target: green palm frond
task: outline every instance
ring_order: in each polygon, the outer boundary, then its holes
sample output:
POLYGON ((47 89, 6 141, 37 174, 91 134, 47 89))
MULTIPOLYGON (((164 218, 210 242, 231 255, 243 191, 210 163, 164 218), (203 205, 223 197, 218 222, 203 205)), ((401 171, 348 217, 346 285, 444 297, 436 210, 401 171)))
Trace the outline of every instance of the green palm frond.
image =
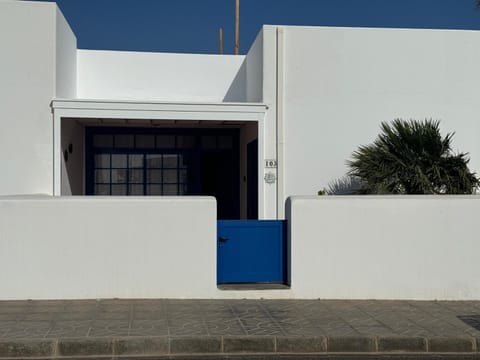
POLYGON ((467 153, 454 154, 451 147, 454 132, 442 137, 440 131, 440 122, 432 120, 423 121, 395 119, 392 123, 382 122, 381 127, 381 132, 373 144, 360 146, 352 155, 352 159, 346 162, 350 169, 348 175, 358 177, 364 185, 363 192, 379 194, 385 193, 394 194, 471 194, 479 184, 479 179, 468 168, 469 157, 467 153))

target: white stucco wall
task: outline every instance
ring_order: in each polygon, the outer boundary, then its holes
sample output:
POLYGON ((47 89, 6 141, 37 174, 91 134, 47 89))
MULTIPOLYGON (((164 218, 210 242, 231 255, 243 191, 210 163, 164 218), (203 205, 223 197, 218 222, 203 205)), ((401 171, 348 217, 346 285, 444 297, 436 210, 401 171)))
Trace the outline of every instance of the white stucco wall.
POLYGON ((249 102, 262 102, 263 98, 263 33, 263 29, 261 29, 254 42, 250 48, 246 57, 246 66, 247 70, 246 81, 246 100, 249 102))
POLYGON ((480 200, 479 196, 355 197, 333 196, 291 198, 286 213, 289 224, 291 263, 291 288, 280 290, 219 290, 216 285, 216 206, 214 198, 198 197, 150 197, 134 198, 46 197, 0 197, 0 299, 145 298, 294 298, 301 299, 324 298, 347 299, 444 299, 461 300, 480 299, 478 256, 480 246, 475 236, 480 200))
POLYGON ((480 103, 477 96, 480 91, 480 73, 478 65, 480 61, 480 32, 476 31, 346 28, 285 27, 285 73, 285 89, 283 98, 285 149, 285 197, 292 195, 312 195, 346 172, 345 162, 359 145, 371 143, 379 132, 380 123, 398 118, 409 119, 420 119, 431 118, 441 120, 442 133, 455 132, 453 148, 471 153, 471 169, 480 173, 480 142, 477 137, 480 132, 480 103))
POLYGON ((398 196, 384 197, 362 196, 357 197, 337 196, 293 197, 287 209, 291 240, 291 275, 292 291, 295 297, 306 298, 363 299, 480 299, 480 269, 478 262, 480 243, 475 235, 478 231, 478 214, 480 210, 480 196, 398 196))
POLYGON ((11 194, 53 193, 53 124, 50 103, 55 96, 69 96, 74 94, 75 85, 72 81, 74 72, 74 37, 54 3, 43 3, 23 1, 2 1, 0 5, 0 42, 1 46, 0 67, 0 162, 2 169, 0 180, 0 195, 11 194))
POLYGON ((164 197, 134 198, 120 198, 50 197, 36 198, 0 197, 0 299, 61 299, 84 298, 211 298, 218 291, 216 287, 216 204, 214 198, 164 197))
POLYGON ((56 98, 76 98, 77 82, 76 84, 77 70, 77 45, 76 38, 68 23, 59 9, 57 7, 56 12, 56 65, 56 98))
POLYGON ((246 91, 244 56, 157 53, 110 51, 78 50, 77 57, 77 97, 84 99, 126 100, 157 101, 222 102, 224 101, 235 102, 245 101, 246 91))
POLYGON ((291 290, 249 291, 221 290, 217 288, 217 275, 216 200, 210 197, 106 197, 0 196, 0 300, 15 299, 74 299, 109 298, 194 298, 198 299, 253 298, 292 298, 291 290))
POLYGON ((49 104, 55 92, 54 56, 55 40, 55 4, 5 1, 0 4, 0 43, 2 47, 0 59, 1 78, 0 93, 0 163, 2 167, 2 176, 0 176, 0 194, 33 193, 48 193, 52 191, 53 174, 52 169, 52 132, 51 115, 49 104))
POLYGON ((259 139, 259 187, 260 191, 259 204, 260 213, 264 212, 264 219, 272 219, 283 218, 283 214, 278 212, 280 206, 283 210, 284 205, 283 201, 278 202, 278 178, 277 169, 264 167, 265 160, 277 159, 278 155, 277 126, 277 82, 278 76, 277 61, 278 57, 277 52, 277 26, 264 26, 262 30, 262 37, 256 40, 264 42, 258 50, 262 50, 262 66, 261 98, 268 107, 263 124, 259 124, 260 129, 259 134, 263 134, 263 139, 259 139), (272 183, 267 183, 264 179, 266 175, 269 176, 273 175, 276 180, 272 183))

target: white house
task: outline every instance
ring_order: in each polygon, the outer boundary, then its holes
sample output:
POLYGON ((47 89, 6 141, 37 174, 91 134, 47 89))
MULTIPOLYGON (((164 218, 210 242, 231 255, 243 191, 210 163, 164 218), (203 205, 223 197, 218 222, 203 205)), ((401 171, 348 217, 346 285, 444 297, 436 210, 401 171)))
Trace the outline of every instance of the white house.
POLYGON ((281 297, 480 298, 479 271, 471 254, 480 247, 471 237, 480 203, 476 197, 448 198, 376 198, 308 199, 295 196, 315 196, 318 190, 346 173, 345 162, 358 145, 372 142, 379 130, 379 123, 397 118, 440 119, 443 132, 455 132, 454 145, 471 156, 470 169, 480 173, 480 101, 480 35, 478 31, 263 26, 246 56, 154 53, 77 49, 75 35, 55 3, 0 1, 0 259, 1 298, 144 297, 281 297), (223 292, 216 287, 216 219, 283 219, 289 220, 289 247, 286 252, 289 288, 275 292, 223 292), (458 265, 452 274, 444 274, 445 284, 435 280, 445 261, 458 265), (433 251, 434 265, 425 266, 425 254, 412 250, 428 235, 420 248, 433 251), (179 263, 196 264, 191 270, 182 270, 171 280, 165 274, 179 263), (384 267, 407 260, 412 262, 411 272, 397 268, 387 271, 384 267), (372 230, 380 222, 385 232, 395 226, 391 242, 381 242, 386 233, 372 230), (61 284, 54 289, 35 286, 47 277, 61 284), (160 232, 176 243, 158 241, 159 228, 152 227, 155 223, 165 225, 160 232), (418 221, 416 231, 398 226, 399 218, 405 223, 418 221), (160 289, 149 286, 161 273, 165 285, 160 289), (351 239, 363 234, 365 242, 359 247, 351 239), (7 277, 15 272, 29 287, 7 277), (79 268, 59 274, 57 266, 79 268), (86 258, 92 267, 85 273, 81 264, 86 258), (334 268, 339 283, 328 281, 334 268), (174 195, 170 197, 136 197, 146 195, 174 195), (405 238, 417 239, 407 246, 405 238), (358 265, 369 264, 359 273, 358 265), (329 242, 320 242, 329 233, 329 242), (377 253, 365 251, 376 247, 377 253), (105 256, 114 248, 112 257, 105 256))

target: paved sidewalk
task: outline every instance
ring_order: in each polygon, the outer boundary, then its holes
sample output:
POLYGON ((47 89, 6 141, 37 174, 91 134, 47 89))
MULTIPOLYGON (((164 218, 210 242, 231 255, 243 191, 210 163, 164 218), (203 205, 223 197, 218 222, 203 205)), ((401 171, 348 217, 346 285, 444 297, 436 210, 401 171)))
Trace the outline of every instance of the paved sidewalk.
POLYGON ((110 300, 50 301, 0 301, 0 358, 27 358, 34 357, 53 358, 79 356, 122 357, 154 356, 158 358, 177 358, 203 354, 208 358, 233 358, 240 356, 254 355, 258 358, 290 358, 294 355, 323 358, 341 354, 379 356, 394 356, 401 354, 415 358, 429 358, 434 355, 443 354, 471 359, 480 359, 480 331, 473 327, 480 329, 480 301, 456 302, 304 300, 163 300, 110 300))

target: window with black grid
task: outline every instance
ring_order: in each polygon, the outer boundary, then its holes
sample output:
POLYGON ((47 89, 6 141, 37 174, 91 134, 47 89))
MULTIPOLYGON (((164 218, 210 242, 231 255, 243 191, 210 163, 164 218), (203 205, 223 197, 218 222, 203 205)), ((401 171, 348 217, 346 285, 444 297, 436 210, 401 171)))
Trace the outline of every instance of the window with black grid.
POLYGON ((92 195, 109 196, 178 195, 196 195, 205 193, 201 177, 205 178, 205 171, 201 170, 203 154, 210 152, 233 152, 237 134, 230 130, 221 132, 209 129, 197 130, 187 130, 183 129, 165 130, 150 129, 146 131, 138 129, 90 128, 87 131, 87 193, 92 195))
POLYGON ((104 153, 100 154, 95 154, 95 165, 94 176, 95 182, 94 195, 184 195, 188 193, 188 154, 179 154, 175 153, 163 154, 133 154, 111 153, 104 153))

